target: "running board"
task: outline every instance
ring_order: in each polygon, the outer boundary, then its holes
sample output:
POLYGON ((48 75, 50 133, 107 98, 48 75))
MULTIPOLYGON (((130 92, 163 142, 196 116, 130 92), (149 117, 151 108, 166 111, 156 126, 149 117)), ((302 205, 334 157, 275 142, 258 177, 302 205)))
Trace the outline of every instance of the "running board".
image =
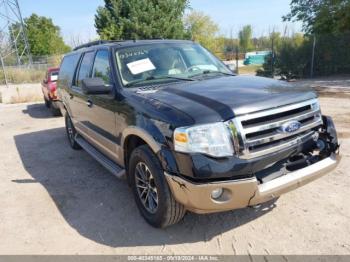
POLYGON ((75 138, 76 142, 90 155, 115 176, 120 179, 124 179, 126 177, 125 174, 125 170, 108 158, 103 154, 100 152, 93 146, 83 138, 79 136, 75 138))

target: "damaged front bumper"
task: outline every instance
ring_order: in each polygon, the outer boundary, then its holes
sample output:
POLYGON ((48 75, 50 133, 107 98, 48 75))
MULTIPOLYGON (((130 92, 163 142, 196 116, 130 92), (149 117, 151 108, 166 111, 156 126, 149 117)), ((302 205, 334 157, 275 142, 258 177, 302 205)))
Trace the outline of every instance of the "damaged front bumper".
POLYGON ((274 199, 282 194, 290 191, 308 183, 332 171, 338 164, 340 160, 340 155, 333 152, 330 156, 304 168, 291 172, 265 183, 260 184, 256 178, 226 181, 221 182, 199 183, 191 182, 182 178, 165 173, 166 178, 170 188, 176 200, 185 206, 189 210, 196 213, 210 213, 237 209, 255 205, 274 199), (218 199, 213 199, 212 192, 217 189, 224 189, 221 195, 218 199))

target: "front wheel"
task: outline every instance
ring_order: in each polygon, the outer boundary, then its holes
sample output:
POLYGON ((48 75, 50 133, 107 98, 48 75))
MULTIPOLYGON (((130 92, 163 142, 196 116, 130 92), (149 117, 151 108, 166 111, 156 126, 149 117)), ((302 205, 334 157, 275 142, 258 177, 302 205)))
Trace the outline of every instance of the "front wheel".
POLYGON ((141 214, 148 223, 153 226, 159 228, 163 228, 177 223, 182 219, 186 212, 184 206, 175 200, 168 186, 161 166, 158 159, 146 144, 135 149, 132 153, 129 163, 129 173, 131 180, 131 185, 136 203, 139 209, 141 214))

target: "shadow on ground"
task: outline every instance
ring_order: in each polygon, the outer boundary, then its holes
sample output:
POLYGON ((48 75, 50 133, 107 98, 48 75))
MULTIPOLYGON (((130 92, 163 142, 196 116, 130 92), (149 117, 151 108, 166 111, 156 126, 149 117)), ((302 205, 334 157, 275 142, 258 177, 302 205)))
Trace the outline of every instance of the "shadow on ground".
POLYGON ((38 119, 45 119, 54 118, 49 108, 46 107, 45 104, 29 104, 31 105, 27 105, 27 108, 21 111, 25 114, 28 114, 30 117, 38 119))
POLYGON ((64 127, 15 136, 16 145, 24 166, 33 179, 13 180, 12 183, 17 183, 24 187, 32 183, 39 183, 45 187, 65 219, 67 223, 83 236, 96 242, 113 247, 134 246, 147 246, 169 244, 177 244, 207 241, 222 233, 240 226, 260 217, 275 208, 275 203, 268 203, 256 209, 249 208, 230 212, 207 215, 188 214, 181 223, 165 229, 155 229, 148 225, 139 214, 131 193, 125 181, 119 180, 111 175, 88 155, 83 151, 73 151, 66 140, 64 127))

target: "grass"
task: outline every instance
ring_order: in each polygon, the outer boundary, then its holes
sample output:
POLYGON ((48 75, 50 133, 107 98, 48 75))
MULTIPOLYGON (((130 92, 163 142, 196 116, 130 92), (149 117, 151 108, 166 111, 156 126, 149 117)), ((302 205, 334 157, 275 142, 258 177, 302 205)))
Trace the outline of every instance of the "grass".
MULTIPOLYGON (((45 75, 45 70, 32 69, 26 68, 9 68, 11 69, 6 69, 6 73, 7 77, 9 83, 15 84, 30 83, 40 83, 44 77, 45 75)), ((5 81, 4 76, 2 71, 0 71, 0 84, 5 84, 5 81)))
POLYGON ((239 74, 245 74, 252 75, 256 75, 256 71, 262 68, 262 66, 260 65, 249 65, 247 66, 239 67, 239 74))

